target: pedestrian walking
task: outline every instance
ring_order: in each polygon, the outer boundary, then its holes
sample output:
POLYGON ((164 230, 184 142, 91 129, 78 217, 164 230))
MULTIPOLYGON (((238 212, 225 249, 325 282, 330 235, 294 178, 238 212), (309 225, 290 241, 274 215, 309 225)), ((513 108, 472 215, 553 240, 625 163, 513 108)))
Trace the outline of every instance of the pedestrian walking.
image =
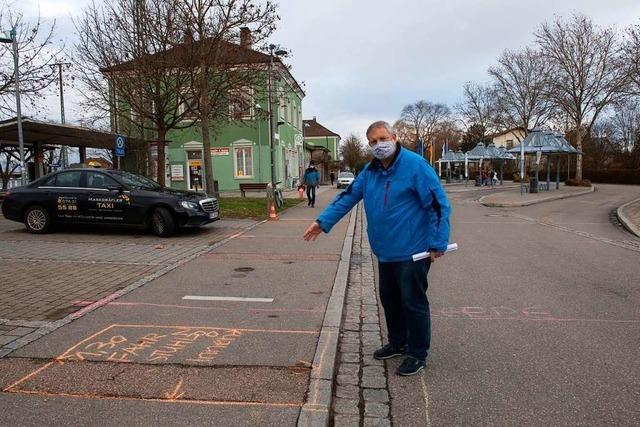
POLYGON ((379 261, 379 289, 388 331, 388 343, 374 352, 373 356, 380 360, 402 355, 406 357, 395 373, 401 375, 414 375, 424 368, 431 341, 431 327, 429 305, 427 294, 427 275, 432 263, 445 253, 448 244, 450 205, 436 173, 424 158, 400 145, 395 131, 387 122, 377 121, 370 125, 366 134, 374 159, 368 164, 347 189, 338 195, 335 199, 306 230, 304 240, 314 240, 323 232, 327 232, 362 199, 368 222, 368 235, 372 249, 379 261), (429 250, 431 258, 413 261, 412 255, 429 250))
POLYGON ((313 207, 315 206, 316 192, 316 187, 318 186, 320 177, 318 172, 313 161, 311 161, 303 176, 303 180, 306 187, 306 192, 308 200, 308 206, 313 207))
POLYGON ((334 184, 335 178, 335 174, 332 170, 332 172, 330 172, 330 176, 331 186, 335 185, 334 184))

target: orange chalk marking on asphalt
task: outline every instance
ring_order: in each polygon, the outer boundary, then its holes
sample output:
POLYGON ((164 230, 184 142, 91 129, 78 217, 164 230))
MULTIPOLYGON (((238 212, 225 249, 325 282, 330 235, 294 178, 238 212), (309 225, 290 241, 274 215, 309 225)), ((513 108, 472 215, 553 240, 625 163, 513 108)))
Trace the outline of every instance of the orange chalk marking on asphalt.
POLYGON ((172 392, 168 393, 165 394, 166 399, 171 400, 176 400, 181 398, 186 393, 180 391, 181 388, 183 383, 183 379, 181 377, 179 381, 179 382, 173 390, 172 392))
POLYGON ((48 363, 15 382, 7 387, 3 389, 3 392, 11 392, 12 389, 18 385, 36 375, 47 368, 51 365, 55 363, 56 362, 55 360, 48 363))

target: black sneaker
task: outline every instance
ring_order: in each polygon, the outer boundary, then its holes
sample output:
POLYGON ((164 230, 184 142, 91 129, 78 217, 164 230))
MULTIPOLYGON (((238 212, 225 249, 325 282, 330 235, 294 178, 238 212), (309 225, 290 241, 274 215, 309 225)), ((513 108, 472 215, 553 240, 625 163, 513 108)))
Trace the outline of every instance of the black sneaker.
POLYGON ((373 353, 373 357, 378 360, 383 360, 391 358, 397 356, 404 355, 406 350, 405 346, 400 348, 392 346, 391 344, 387 344, 373 353))
POLYGON ((397 368, 396 373, 402 376, 411 376, 416 374, 420 372, 425 366, 425 362, 410 356, 409 356, 404 359, 401 365, 397 368))

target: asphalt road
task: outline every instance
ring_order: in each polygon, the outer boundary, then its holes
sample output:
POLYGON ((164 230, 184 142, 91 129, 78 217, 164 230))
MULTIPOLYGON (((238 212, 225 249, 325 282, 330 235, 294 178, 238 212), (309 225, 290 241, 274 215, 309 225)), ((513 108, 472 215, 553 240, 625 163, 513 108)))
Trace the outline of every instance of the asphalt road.
MULTIPOLYGON (((285 212, 278 222, 266 222, 233 237, 230 241, 24 347, 0 360, 0 408, 0 425, 41 425, 44 418, 52 425, 161 425, 278 426, 295 424, 307 391, 311 364, 316 348, 320 329, 336 273, 349 218, 336 225, 331 234, 312 244, 302 240, 303 231, 319 212, 303 204, 285 212)), ((331 189, 320 194, 319 205, 327 203, 336 192, 331 189)), ((79 306, 94 302, 78 300, 79 306)))
MULTIPOLYGON (((640 187, 602 185, 593 194, 516 209, 485 208, 474 202, 487 192, 474 191, 450 194, 453 207, 452 241, 460 243, 459 252, 448 255, 434 265, 430 274, 429 294, 433 316, 433 335, 432 350, 424 375, 407 379, 389 375, 394 426, 494 425, 639 425, 640 414, 640 241, 623 230, 610 219, 610 212, 624 202, 640 196, 640 187)), ((388 364, 392 370, 399 361, 388 364)))

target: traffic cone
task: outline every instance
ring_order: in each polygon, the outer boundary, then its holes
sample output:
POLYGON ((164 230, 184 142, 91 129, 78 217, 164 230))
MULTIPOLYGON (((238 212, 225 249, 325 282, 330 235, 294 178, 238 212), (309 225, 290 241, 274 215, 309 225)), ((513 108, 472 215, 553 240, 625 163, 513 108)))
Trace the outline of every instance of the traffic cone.
POLYGON ((299 197, 300 199, 304 199, 304 189, 301 185, 298 190, 299 197))
POLYGON ((271 221, 277 221, 278 219, 277 213, 276 212, 275 205, 274 201, 271 201, 269 212, 269 216, 268 220, 271 221))

